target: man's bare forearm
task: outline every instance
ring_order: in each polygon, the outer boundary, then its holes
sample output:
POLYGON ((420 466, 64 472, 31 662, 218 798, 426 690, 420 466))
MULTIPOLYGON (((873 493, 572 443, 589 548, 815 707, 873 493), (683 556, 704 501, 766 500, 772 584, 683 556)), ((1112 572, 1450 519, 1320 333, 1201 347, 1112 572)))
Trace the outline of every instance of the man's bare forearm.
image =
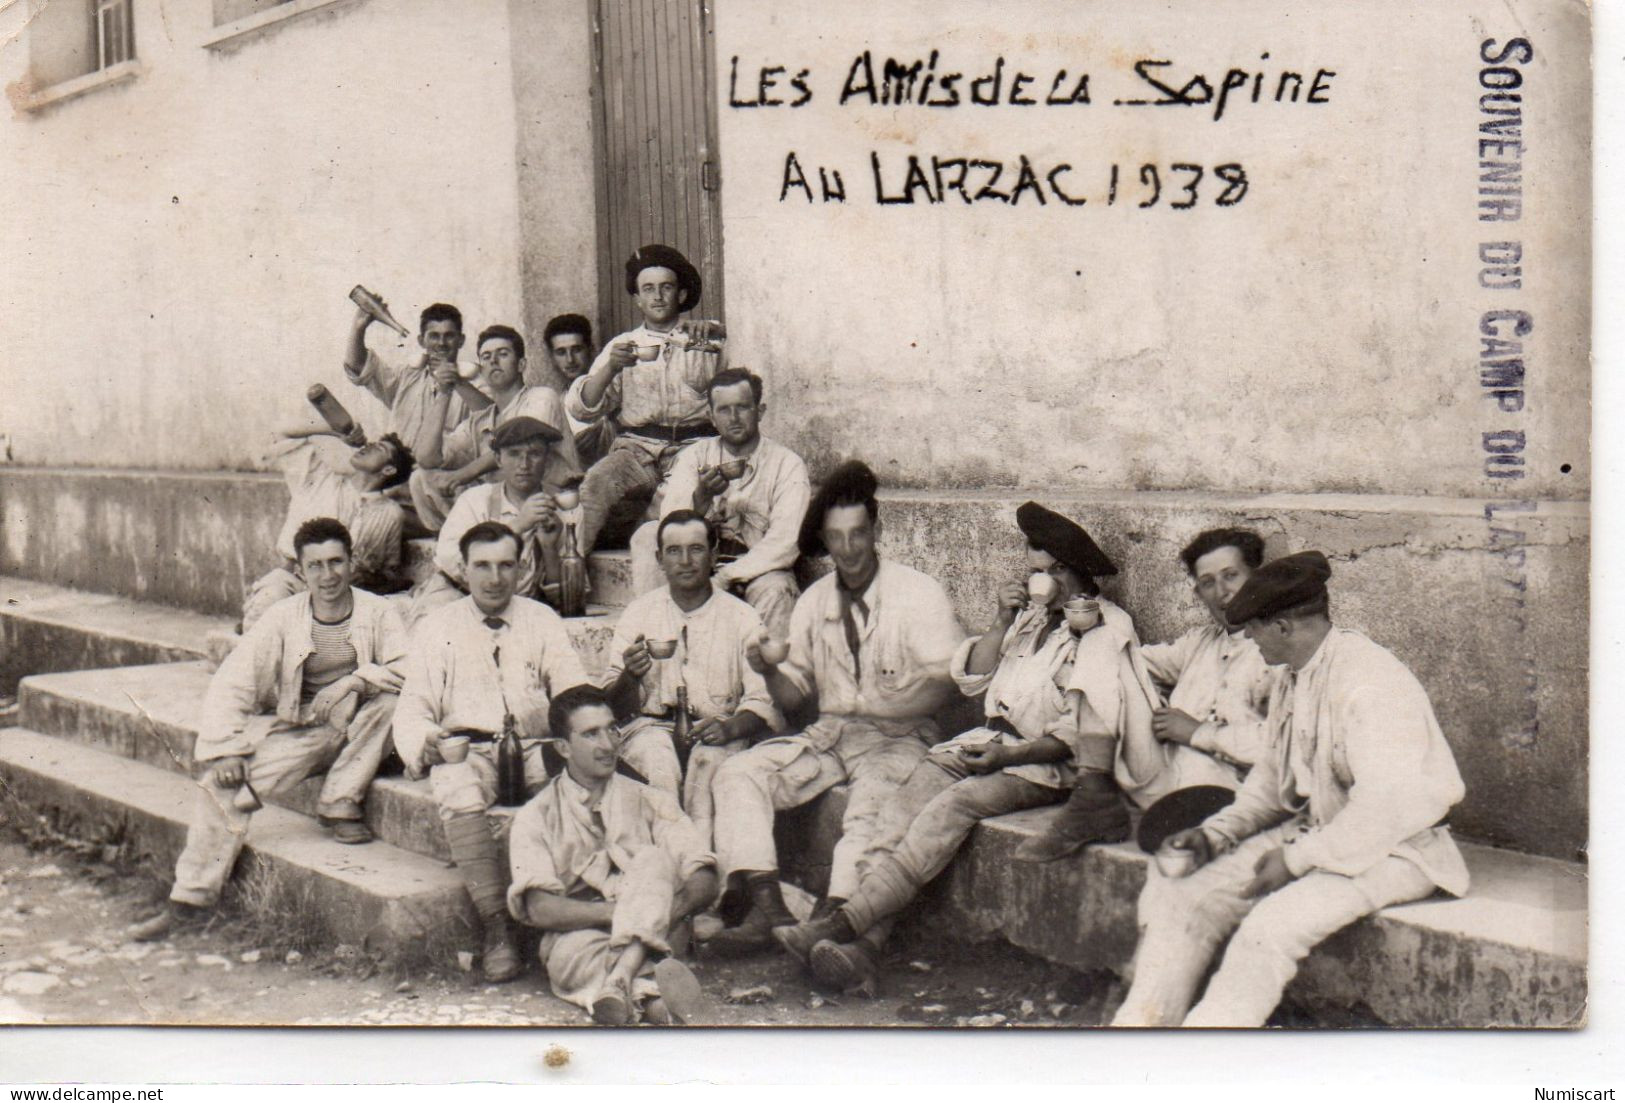
POLYGON ((608 928, 612 924, 614 904, 608 901, 583 901, 531 888, 523 894, 524 919, 527 924, 542 930, 555 931, 570 931, 583 929, 608 928))

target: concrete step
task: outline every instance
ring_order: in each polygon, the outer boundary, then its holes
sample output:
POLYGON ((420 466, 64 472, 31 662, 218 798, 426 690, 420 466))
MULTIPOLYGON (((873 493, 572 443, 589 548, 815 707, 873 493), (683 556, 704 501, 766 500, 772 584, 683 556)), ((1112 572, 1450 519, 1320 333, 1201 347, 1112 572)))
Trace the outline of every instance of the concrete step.
MULTIPOLYGON (((20 691, 18 724, 36 732, 190 777, 194 766, 192 752, 201 703, 212 673, 202 661, 46 675, 25 679, 20 691)), ((379 839, 410 852, 449 862, 450 857, 428 782, 388 775, 374 780, 366 804, 367 821, 379 839)), ((287 791, 262 794, 267 803, 314 817, 321 778, 311 778, 287 791)), ((504 838, 511 812, 498 808, 492 811, 494 826, 504 838)))
MULTIPOLYGON (((257 911, 285 917, 321 942, 364 946, 397 963, 447 962, 456 950, 477 948, 476 921, 458 872, 446 864, 379 841, 363 846, 345 846, 332 841, 309 816, 269 806, 253 817, 243 858, 238 864, 233 890, 257 911)), ((52 818, 60 829, 80 837, 123 842, 168 876, 182 846, 197 790, 186 777, 117 755, 19 728, 0 730, 0 775, 6 798, 52 818)))
MULTIPOLYGON (((1465 899, 1436 898, 1385 909, 1330 938, 1308 957, 1286 999, 1313 1012, 1357 1012, 1402 1027, 1576 1027, 1584 1024, 1587 1004, 1587 876, 1584 866, 1470 843, 1461 844, 1473 880, 1465 899)), ((983 820, 952 865, 922 900, 923 919, 945 939, 1002 940, 1049 960, 1085 970, 1108 969, 1123 975, 1137 943, 1136 903, 1150 860, 1132 844, 1089 847, 1075 858, 1040 865, 1015 860, 1016 846, 1045 828, 1057 809, 1046 807, 983 820)), ((829 857, 846 807, 844 786, 804 808, 780 817, 776 833, 785 869, 806 887, 819 892, 827 882, 829 857)))
MULTIPOLYGON (((623 549, 596 551, 587 556, 589 595, 593 604, 611 608, 623 608, 635 595, 632 585, 630 553, 623 549)), ((406 542, 405 564, 415 585, 420 583, 436 570, 433 561, 435 539, 421 538, 406 542)))
POLYGON ((36 673, 182 661, 207 655, 209 634, 232 626, 228 619, 124 598, 5 576, 0 579, 0 696, 12 693, 23 676, 36 673))

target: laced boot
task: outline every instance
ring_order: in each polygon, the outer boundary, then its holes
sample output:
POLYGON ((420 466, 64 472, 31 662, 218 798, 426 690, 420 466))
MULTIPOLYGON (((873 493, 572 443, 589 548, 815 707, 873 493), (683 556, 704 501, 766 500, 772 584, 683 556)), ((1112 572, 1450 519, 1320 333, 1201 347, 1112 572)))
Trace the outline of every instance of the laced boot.
POLYGON ((824 940, 840 943, 852 942, 856 937, 856 933, 846 915, 837 908, 830 914, 819 918, 816 913, 807 921, 790 926, 775 927, 771 932, 772 936, 786 952, 803 966, 808 966, 813 947, 824 940))
POLYGON ((1127 838, 1130 832, 1130 818, 1119 789, 1109 776, 1102 772, 1092 771, 1080 775, 1067 802, 1045 832, 1027 839, 1014 852, 1018 860, 1033 862, 1048 862, 1074 854, 1088 844, 1118 842, 1127 838))
POLYGON ((868 939, 859 938, 844 943, 828 940, 819 941, 810 951, 809 962, 814 979, 844 994, 873 998, 877 995, 880 970, 880 952, 868 939))
POLYGON ((750 873, 745 878, 746 891, 751 904, 750 910, 740 925, 717 932, 706 945, 713 951, 724 956, 736 956, 767 948, 773 944, 772 928, 794 926, 796 922, 784 903, 776 871, 750 873))
POLYGON ((128 936, 134 942, 153 942, 181 932, 198 928, 205 924, 213 913, 211 909, 171 900, 166 902, 162 910, 156 914, 135 924, 129 929, 128 936))

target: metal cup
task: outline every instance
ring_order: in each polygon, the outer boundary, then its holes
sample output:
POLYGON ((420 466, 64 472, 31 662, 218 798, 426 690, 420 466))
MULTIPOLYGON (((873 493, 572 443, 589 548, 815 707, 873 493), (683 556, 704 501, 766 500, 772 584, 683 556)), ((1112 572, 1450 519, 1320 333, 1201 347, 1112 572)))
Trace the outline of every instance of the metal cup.
POLYGON ((460 763, 466 760, 469 754, 471 742, 467 736, 445 736, 438 742, 440 756, 445 763, 450 764, 460 763))
POLYGON ((740 478, 745 472, 749 462, 744 459, 733 459, 717 465, 717 469, 726 479, 733 480, 740 478))
POLYGON ((653 344, 649 345, 638 345, 634 347, 638 360, 645 362, 651 362, 659 358, 663 348, 662 344, 653 344))
POLYGON ((1074 598, 1063 605, 1063 612, 1071 630, 1080 635, 1101 623, 1102 618, 1099 603, 1093 599, 1083 598, 1074 598))
POLYGON ((678 642, 674 639, 666 640, 650 640, 646 641, 649 652, 652 658, 663 660, 673 658, 678 642))

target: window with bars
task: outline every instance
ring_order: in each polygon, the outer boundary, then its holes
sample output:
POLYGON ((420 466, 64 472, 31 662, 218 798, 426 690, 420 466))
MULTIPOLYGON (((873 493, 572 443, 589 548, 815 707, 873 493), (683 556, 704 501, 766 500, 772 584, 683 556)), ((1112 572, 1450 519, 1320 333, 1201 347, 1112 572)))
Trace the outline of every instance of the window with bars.
POLYGON ((28 31, 30 70, 34 88, 43 90, 73 82, 135 60, 135 49, 132 0, 30 0, 28 31))
POLYGON ((134 58, 134 41, 132 11, 132 0, 93 0, 94 10, 97 69, 105 69, 134 58))

